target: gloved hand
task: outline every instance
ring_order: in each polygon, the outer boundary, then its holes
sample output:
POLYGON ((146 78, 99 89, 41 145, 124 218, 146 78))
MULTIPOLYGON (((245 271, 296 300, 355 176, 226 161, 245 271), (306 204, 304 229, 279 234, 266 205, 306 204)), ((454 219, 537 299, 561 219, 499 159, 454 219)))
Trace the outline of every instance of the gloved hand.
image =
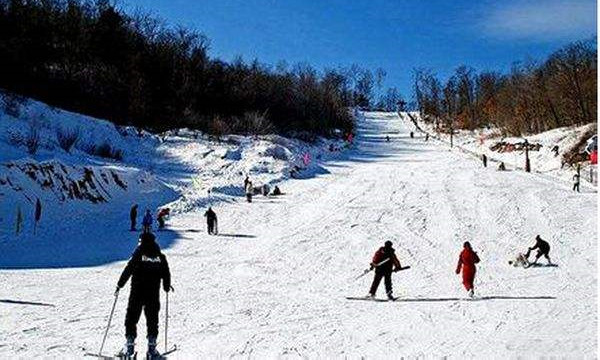
POLYGON ((370 264, 370 270, 373 270, 375 268, 375 264, 371 263, 370 264))
POLYGON ((174 288, 171 286, 167 287, 164 287, 164 291, 167 292, 174 291, 174 288))
POLYGON ((114 294, 116 296, 119 294, 120 288, 121 287, 117 286, 114 294))

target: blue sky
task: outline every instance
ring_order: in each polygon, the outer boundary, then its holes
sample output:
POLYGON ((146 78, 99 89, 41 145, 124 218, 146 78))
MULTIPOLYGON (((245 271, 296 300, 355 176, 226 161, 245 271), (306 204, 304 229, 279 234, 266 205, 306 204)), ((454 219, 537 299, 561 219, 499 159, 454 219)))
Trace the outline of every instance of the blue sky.
POLYGON ((515 60, 541 59, 567 42, 596 36, 596 2, 592 0, 539 0, 535 1, 511 0, 497 1, 431 0, 395 1, 371 0, 121 0, 120 4, 129 12, 139 9, 161 17, 169 24, 178 24, 198 30, 210 39, 210 56, 230 60, 241 55, 246 61, 256 58, 261 62, 273 65, 284 59, 288 64, 307 62, 319 69, 357 64, 371 69, 382 68, 387 72, 385 86, 397 86, 407 98, 411 92, 411 72, 414 67, 427 67, 435 70, 444 78, 462 63, 478 69, 507 71, 515 60))

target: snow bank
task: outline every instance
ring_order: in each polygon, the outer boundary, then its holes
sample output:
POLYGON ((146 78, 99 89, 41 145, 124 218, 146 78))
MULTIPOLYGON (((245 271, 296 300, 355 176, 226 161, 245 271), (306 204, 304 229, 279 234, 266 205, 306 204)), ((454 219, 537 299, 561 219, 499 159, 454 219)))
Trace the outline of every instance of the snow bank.
MULTIPOLYGON (((187 129, 172 130, 161 134, 153 134, 131 127, 117 126, 107 121, 54 108, 40 102, 28 99, 10 109, 4 105, 4 96, 0 94, 0 198, 3 214, 9 214, 0 218, 0 242, 4 248, 9 242, 13 250, 7 254, 21 260, 10 260, 0 256, 0 267, 58 266, 62 264, 80 266, 128 258, 131 244, 115 253, 106 249, 119 237, 126 237, 135 245, 136 233, 121 232, 128 229, 129 210, 133 203, 139 203, 141 213, 147 209, 154 213, 161 207, 170 207, 172 214, 201 210, 216 203, 243 200, 243 179, 248 175, 255 186, 274 185, 293 176, 307 178, 323 172, 322 162, 339 156, 340 152, 329 150, 342 148, 342 142, 320 138, 313 143, 273 135, 248 137, 236 135, 228 135, 216 140, 199 131, 187 129), (68 234, 70 243, 79 243, 90 248, 81 259, 70 261, 59 254, 52 263, 29 258, 19 251, 28 249, 24 241, 21 246, 13 244, 14 240, 32 237, 31 230, 15 235, 16 214, 19 206, 25 214, 25 224, 31 226, 31 209, 37 198, 41 199, 45 209, 43 218, 60 223, 63 234, 68 234), (88 238, 89 229, 97 229, 99 222, 110 222, 105 250, 93 251, 96 241, 88 238), (78 222, 66 221, 65 213, 78 222), (63 140, 67 137, 72 137, 68 147, 63 140), (307 157, 312 159, 307 163, 303 160, 307 157), (37 146, 29 146, 33 140, 37 146)), ((52 233, 46 228, 36 235, 36 245, 48 248, 59 234, 52 233)))

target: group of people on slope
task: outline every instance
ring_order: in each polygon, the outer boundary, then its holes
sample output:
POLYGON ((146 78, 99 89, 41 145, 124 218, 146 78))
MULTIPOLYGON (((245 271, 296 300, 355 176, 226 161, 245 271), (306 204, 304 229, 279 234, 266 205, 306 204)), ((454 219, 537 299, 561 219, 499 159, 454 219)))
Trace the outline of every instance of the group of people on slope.
MULTIPOLYGON (((170 214, 170 208, 162 208, 157 212, 156 218, 158 225, 158 229, 160 230, 164 229, 166 220, 170 214)), ((145 233, 151 232, 153 221, 153 217, 151 211, 147 209, 142 219, 142 231, 145 233)), ((134 204, 130 210, 130 231, 136 231, 138 212, 138 204, 134 204)))
MULTIPOLYGON (((374 298, 378 288, 382 279, 384 280, 386 294, 389 300, 394 300, 392 284, 392 273, 403 269, 396 255, 391 241, 386 241, 383 247, 380 247, 375 253, 370 264, 371 270, 375 269, 375 274, 367 298, 374 298)), ((462 283, 470 297, 474 297, 474 283, 476 271, 476 265, 481 261, 478 255, 473 249, 469 241, 463 243, 463 248, 459 255, 457 266, 455 271, 457 275, 462 273, 462 283)), ((521 265, 527 267, 532 264, 536 264, 540 257, 545 256, 549 264, 552 264, 549 256, 550 248, 549 243, 545 241, 537 234, 535 246, 528 248, 526 255, 520 254, 517 259, 521 258, 520 263, 516 264, 519 260, 515 261, 509 261, 509 264, 521 265), (528 260, 532 251, 537 249, 537 253, 534 262, 530 264, 528 260)))

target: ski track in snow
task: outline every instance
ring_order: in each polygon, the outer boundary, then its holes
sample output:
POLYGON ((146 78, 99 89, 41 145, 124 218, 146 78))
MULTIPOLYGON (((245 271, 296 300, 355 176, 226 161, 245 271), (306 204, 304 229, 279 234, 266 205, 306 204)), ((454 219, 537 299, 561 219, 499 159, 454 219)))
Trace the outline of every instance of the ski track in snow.
MULTIPOLYGON (((345 160, 331 161, 326 167, 329 173, 306 180, 290 180, 283 184, 285 196, 266 198, 258 195, 252 204, 240 200, 216 206, 221 236, 206 236, 203 209, 175 216, 168 226, 177 233, 175 245, 166 250, 176 290, 170 296, 169 342, 180 347, 169 359, 212 358, 395 358, 404 357, 493 358, 533 358, 553 356, 563 358, 595 358, 597 343, 596 284, 597 202, 595 193, 574 194, 563 186, 520 171, 502 172, 481 168, 479 162, 436 143, 408 137, 412 126, 389 114, 368 114, 359 125, 356 150, 345 160), (395 294, 401 297, 397 303, 348 301, 345 296, 365 296, 373 275, 354 280, 368 265, 372 254, 386 240, 392 240, 402 264, 412 268, 394 275, 395 294), (463 242, 469 239, 482 259, 475 282, 479 300, 468 301, 459 277, 453 272, 463 242), (536 233, 551 242, 551 257, 559 267, 513 268, 506 262, 533 244, 536 233)), ((87 268, 1 270, 3 289, 0 301, 0 358, 81 358, 84 352, 98 350, 113 299, 112 292, 125 262, 87 268)), ((122 346, 128 288, 121 293, 105 349, 108 355, 122 346)), ((145 322, 142 318, 138 327, 138 347, 145 351, 145 322)), ((163 349, 164 299, 162 304, 159 345, 163 349)), ((105 231, 127 234, 127 228, 105 231)), ((383 283, 377 294, 383 297, 383 283)))

